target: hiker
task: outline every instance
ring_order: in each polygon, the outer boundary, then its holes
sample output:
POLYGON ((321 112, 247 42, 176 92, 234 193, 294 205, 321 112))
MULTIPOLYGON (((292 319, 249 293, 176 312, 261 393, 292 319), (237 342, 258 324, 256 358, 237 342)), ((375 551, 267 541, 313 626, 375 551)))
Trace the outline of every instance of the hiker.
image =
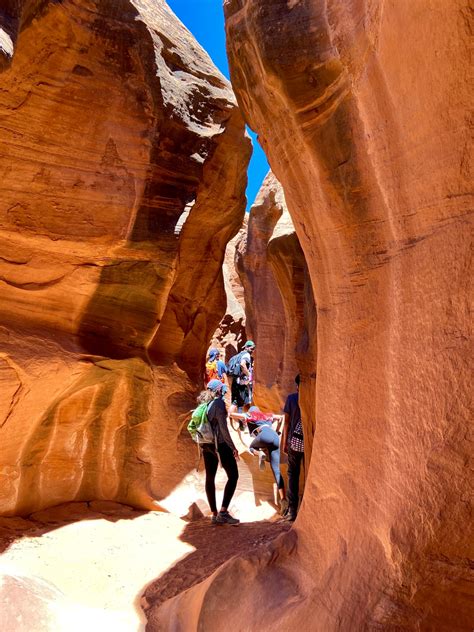
POLYGON ((217 379, 221 381, 221 382, 225 384, 227 380, 226 373, 227 375, 227 371, 225 363, 220 359, 220 351, 216 348, 211 348, 208 354, 205 367, 205 372, 204 383, 206 386, 210 380, 217 379))
POLYGON ((299 483, 301 467, 304 457, 304 441, 300 407, 299 406, 299 395, 300 375, 296 375, 295 382, 297 386, 297 391, 288 396, 284 408, 285 420, 282 439, 282 445, 284 453, 288 455, 288 509, 287 518, 290 522, 295 520, 298 512, 299 496, 299 483))
POLYGON ((280 470, 280 430, 283 420, 283 415, 278 415, 271 413, 264 413, 256 406, 250 406, 248 413, 241 413, 231 412, 229 416, 247 424, 252 440, 249 446, 249 450, 252 455, 259 455, 259 463, 260 469, 265 469, 265 456, 267 455, 278 490, 280 502, 280 514, 286 515, 288 504, 286 497, 284 482, 280 470), (275 429, 272 428, 275 423, 277 424, 275 429))
MULTIPOLYGON (((245 344, 243 350, 238 354, 240 370, 238 376, 233 377, 231 391, 231 399, 232 403, 230 408, 230 412, 237 412, 240 408, 245 412, 250 406, 252 402, 253 392, 253 355, 255 348, 255 344, 252 340, 248 340, 245 344)), ((229 367, 232 361, 232 357, 229 363, 229 367)))
POLYGON ((207 418, 213 430, 215 438, 215 443, 201 445, 206 474, 205 488, 207 497, 212 514, 211 520, 213 524, 222 525, 226 524, 237 525, 241 522, 229 514, 228 508, 236 488, 239 475, 236 459, 239 459, 238 452, 231 438, 227 425, 227 410, 223 398, 228 387, 216 378, 207 383, 207 390, 199 397, 200 401, 208 401, 207 418), (228 479, 225 487, 221 509, 217 512, 215 481, 219 460, 227 475, 228 479))

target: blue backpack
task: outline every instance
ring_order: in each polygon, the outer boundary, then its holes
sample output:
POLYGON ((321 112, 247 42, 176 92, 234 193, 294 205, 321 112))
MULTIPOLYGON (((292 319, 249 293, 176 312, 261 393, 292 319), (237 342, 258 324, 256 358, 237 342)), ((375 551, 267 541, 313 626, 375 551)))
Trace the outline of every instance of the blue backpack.
POLYGON ((227 365, 227 372, 228 376, 235 377, 239 377, 241 373, 241 365, 242 357, 246 351, 242 351, 231 357, 227 365))

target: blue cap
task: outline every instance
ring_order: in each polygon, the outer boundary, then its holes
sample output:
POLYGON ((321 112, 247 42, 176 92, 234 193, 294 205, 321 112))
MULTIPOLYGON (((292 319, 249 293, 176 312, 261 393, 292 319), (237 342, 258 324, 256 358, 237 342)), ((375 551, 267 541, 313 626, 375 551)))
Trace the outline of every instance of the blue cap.
POLYGON ((223 385, 223 384, 220 380, 216 379, 211 379, 207 384, 207 389, 213 391, 217 391, 222 389, 223 385))
POLYGON ((211 348, 208 355, 211 362, 212 361, 219 355, 219 350, 216 348, 211 348))

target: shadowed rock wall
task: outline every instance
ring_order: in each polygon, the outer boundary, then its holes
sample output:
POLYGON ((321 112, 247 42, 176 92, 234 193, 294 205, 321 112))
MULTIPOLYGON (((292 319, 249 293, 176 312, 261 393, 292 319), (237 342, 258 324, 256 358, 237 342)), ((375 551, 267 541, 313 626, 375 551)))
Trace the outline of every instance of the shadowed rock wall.
POLYGON ((468 631, 473 622, 472 555, 472 508, 469 495, 472 442, 469 433, 469 287, 470 171, 467 70, 471 13, 463 1, 437 2, 362 2, 358 0, 226 0, 225 5, 232 82, 248 123, 258 132, 272 169, 282 186, 308 266, 317 306, 318 332, 318 376, 315 401, 304 401, 303 415, 316 414, 317 430, 302 508, 293 531, 271 547, 245 559, 232 560, 199 587, 165 604, 155 615, 153 629, 170 629, 165 621, 177 621, 172 629, 195 630, 189 621, 199 621, 199 629, 243 629, 242 616, 256 629, 303 630, 407 630, 468 631), (239 605, 225 599, 239 581, 239 605))
POLYGON ((226 243, 238 231, 244 217, 246 172, 251 146, 229 85, 202 49, 162 1, 67 0, 8 3, 0 17, 0 115, 3 152, 0 157, 0 384, 0 513, 23 514, 65 501, 105 498, 148 507, 152 498, 162 498, 195 463, 195 449, 187 437, 179 441, 183 413, 190 408, 208 342, 226 308, 222 267, 226 243))
POLYGON ((269 172, 250 211, 247 233, 243 236, 236 250, 236 265, 245 293, 247 336, 256 342, 255 361, 255 401, 263 410, 281 411, 287 395, 295 390, 294 377, 301 370, 306 393, 314 392, 316 329, 314 300, 304 257, 289 214, 282 187, 273 174, 269 172))

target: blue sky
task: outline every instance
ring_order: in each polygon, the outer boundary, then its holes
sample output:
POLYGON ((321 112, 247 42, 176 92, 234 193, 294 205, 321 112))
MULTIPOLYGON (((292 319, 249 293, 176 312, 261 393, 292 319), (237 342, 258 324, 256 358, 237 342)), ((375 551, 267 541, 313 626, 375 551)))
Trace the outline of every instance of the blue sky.
MULTIPOLYGON (((223 13, 222 0, 167 0, 168 4, 174 12, 208 53, 221 72, 227 77, 229 76, 225 45, 224 17, 223 13)), ((269 168, 265 155, 258 142, 254 133, 249 129, 253 144, 253 153, 248 172, 247 203, 248 208, 252 205, 263 180, 269 168)))

